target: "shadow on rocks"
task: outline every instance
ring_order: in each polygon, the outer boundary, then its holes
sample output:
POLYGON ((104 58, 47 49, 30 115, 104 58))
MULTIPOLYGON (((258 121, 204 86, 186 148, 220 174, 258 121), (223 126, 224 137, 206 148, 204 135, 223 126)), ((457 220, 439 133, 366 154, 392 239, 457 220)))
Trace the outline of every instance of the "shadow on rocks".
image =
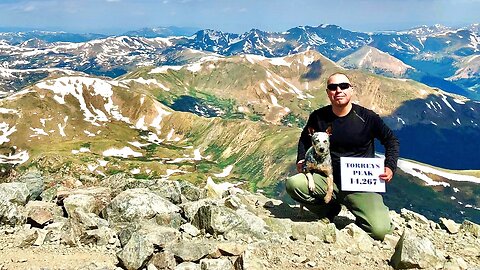
MULTIPOLYGON (((302 213, 300 210, 300 207, 297 205, 292 206, 287 203, 282 201, 280 204, 271 203, 269 200, 263 207, 275 218, 284 219, 289 219, 295 222, 309 222, 324 221, 313 213, 304 208, 302 213)), ((341 230, 350 224, 355 222, 355 220, 348 216, 347 217, 348 210, 344 209, 343 208, 339 215, 334 218, 333 222, 337 229, 341 230)), ((325 220, 326 224, 329 221, 325 220)))

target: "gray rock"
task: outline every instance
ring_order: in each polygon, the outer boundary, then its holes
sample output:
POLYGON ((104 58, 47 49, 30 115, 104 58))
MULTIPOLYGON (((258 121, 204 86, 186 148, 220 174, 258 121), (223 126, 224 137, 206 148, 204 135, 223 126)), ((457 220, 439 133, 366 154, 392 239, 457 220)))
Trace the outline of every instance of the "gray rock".
POLYGON ((155 182, 155 184, 148 187, 152 192, 166 199, 175 204, 179 204, 182 202, 181 197, 181 189, 180 184, 176 181, 157 179, 155 182))
POLYGON ((233 270, 235 269, 231 261, 225 258, 220 258, 222 259, 202 259, 200 262, 200 269, 203 270, 233 270))
POLYGON ((96 209, 96 201, 94 197, 90 195, 80 194, 72 194, 64 199, 63 201, 64 207, 69 217, 71 217, 72 216, 75 209, 79 208, 83 210, 84 212, 89 213, 94 213, 96 209))
POLYGON ((480 225, 479 225, 468 220, 464 220, 464 221, 460 227, 461 230, 472 234, 474 236, 478 238, 480 238, 480 225))
POLYGON ((199 208, 203 206, 212 205, 218 205, 218 202, 212 199, 202 199, 200 200, 191 202, 187 202, 180 205, 183 211, 185 216, 187 219, 187 221, 191 222, 196 214, 199 208))
POLYGON ((105 220, 96 215, 96 214, 88 212, 88 213, 83 210, 83 208, 76 208, 70 216, 71 220, 77 222, 82 227, 86 230, 97 229, 103 227, 108 227, 108 221, 105 220))
POLYGON ((230 195, 224 199, 224 205, 229 208, 235 210, 239 209, 242 205, 240 198, 234 195, 230 195))
POLYGON ((190 262, 183 262, 175 267, 174 270, 200 270, 200 266, 201 265, 190 262))
POLYGON ((167 200, 153 193, 147 189, 131 189, 122 192, 114 198, 108 207, 106 208, 105 215, 110 223, 127 222, 138 222, 143 220, 155 219, 159 224, 163 225, 180 226, 181 220, 181 209, 167 200))
POLYGON ((239 217, 243 219, 243 224, 245 224, 247 228, 245 232, 250 235, 260 239, 264 238, 266 234, 270 232, 271 230, 265 222, 265 221, 256 215, 244 209, 239 209, 235 211, 237 212, 236 213, 239 217))
POLYGON ((337 235, 338 231, 334 224, 331 225, 320 222, 294 222, 292 225, 292 240, 306 240, 308 234, 309 235, 313 236, 323 241, 330 243, 336 242, 337 235))
POLYGON ((26 212, 23 207, 23 206, 7 201, 0 200, 0 225, 3 224, 9 225, 13 226, 23 224, 26 222, 26 212))
POLYGON ((112 229, 107 227, 101 227, 97 229, 87 230, 81 235, 79 239, 80 243, 85 244, 94 244, 100 246, 105 246, 109 244, 115 244, 115 241, 113 241, 117 236, 116 232, 112 229))
POLYGON ((440 218, 440 223, 441 227, 445 228, 449 233, 454 234, 458 233, 460 229, 460 224, 458 224, 454 221, 449 219, 444 218, 440 218))
POLYGON ((262 241, 255 244, 249 245, 245 251, 235 263, 236 269, 254 270, 258 270, 265 269, 267 268, 263 265, 261 258, 259 258, 255 253, 256 248, 257 250, 257 246, 266 245, 268 245, 268 243, 262 241))
POLYGON ((213 235, 221 235, 226 233, 235 228, 243 225, 244 221, 241 217, 236 214, 233 210, 224 207, 212 205, 207 205, 199 208, 192 222, 193 225, 200 229, 204 229, 205 231, 213 235))
POLYGON ((17 182, 14 182, 10 183, 4 183, 0 184, 0 202, 10 202, 15 204, 24 206, 26 204, 30 197, 30 192, 26 184, 17 182))
POLYGON ((174 228, 162 226, 157 224, 144 223, 138 231, 138 233, 144 236, 156 247, 165 248, 168 244, 176 242, 180 239, 180 232, 174 228))
POLYGON ((44 189, 44 179, 40 171, 36 170, 32 170, 20 176, 17 180, 17 182, 24 183, 25 183, 29 191, 30 195, 30 199, 35 200, 39 198, 44 189))
POLYGON ((154 250, 153 244, 147 239, 143 236, 139 234, 135 233, 130 238, 128 242, 125 246, 117 255, 118 258, 124 267, 129 270, 136 270, 146 265, 146 264, 153 254, 154 250))
POLYGON ((224 242, 226 243, 221 243, 217 244, 217 247, 220 253, 225 256, 238 256, 240 255, 246 250, 247 246, 243 244, 228 242, 224 242))
POLYGON ((216 247, 212 244, 208 242, 202 241, 183 241, 181 242, 173 243, 165 249, 173 253, 175 257, 178 257, 181 261, 198 262, 199 260, 216 251, 216 247))
POLYGON ((102 211, 103 211, 106 206, 110 204, 111 200, 111 192, 110 188, 102 187, 87 187, 89 188, 84 188, 72 190, 58 189, 57 192, 57 196, 59 201, 64 201, 66 197, 77 196, 80 198, 89 198, 88 200, 90 201, 88 206, 93 210, 89 211, 85 211, 94 213, 98 215, 102 211), (91 197, 95 198, 92 201, 91 197))
POLYGON ((273 233, 275 233, 281 237, 286 238, 290 238, 292 235, 292 227, 294 223, 289 219, 282 219, 270 217, 265 217, 264 220, 266 224, 270 229, 273 233))
POLYGON ((195 226, 190 223, 186 223, 180 226, 180 230, 186 233, 191 236, 195 237, 199 235, 200 234, 200 230, 198 230, 195 226))
POLYGON ((395 252, 391 258, 391 265, 396 269, 425 268, 429 267, 436 268, 440 268, 443 264, 438 255, 432 242, 426 238, 420 238, 415 235, 413 231, 406 229, 402 235, 395 248, 395 252))
POLYGON ((406 209, 402 207, 401 211, 401 215, 407 222, 411 220, 415 221, 415 222, 420 224, 424 224, 428 225, 429 223, 428 219, 422 215, 406 209))
POLYGON ((152 257, 150 262, 158 269, 166 269, 170 270, 175 268, 176 264, 175 258, 172 252, 165 251, 160 253, 155 253, 152 257))
POLYGON ((179 183, 181 191, 181 193, 187 201, 196 201, 207 198, 207 193, 205 189, 197 187, 188 182, 184 181, 180 181, 179 183))
POLYGON ((348 225, 340 232, 348 234, 353 239, 349 240, 350 244, 350 248, 354 248, 364 252, 371 251, 374 243, 372 238, 363 230, 355 224, 353 223, 352 223, 348 225))

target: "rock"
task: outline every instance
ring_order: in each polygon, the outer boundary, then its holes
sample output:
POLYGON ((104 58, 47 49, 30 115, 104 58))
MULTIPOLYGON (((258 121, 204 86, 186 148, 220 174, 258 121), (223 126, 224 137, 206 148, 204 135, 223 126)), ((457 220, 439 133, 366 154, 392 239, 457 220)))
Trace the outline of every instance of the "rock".
POLYGON ((33 229, 26 229, 19 233, 16 237, 17 246, 23 248, 33 245, 37 239, 39 235, 37 230, 33 229))
POLYGON ((238 256, 240 255, 246 250, 247 246, 242 244, 226 242, 227 243, 219 243, 217 246, 218 249, 222 255, 227 256, 238 256))
POLYGON ((99 229, 97 228, 104 227, 108 227, 108 221, 105 220, 96 215, 96 214, 88 212, 88 213, 83 210, 83 208, 76 208, 70 216, 71 220, 77 223, 86 230, 99 229))
POLYGON ((13 182, 11 183, 1 183, 0 186, 0 202, 9 202, 14 203, 14 204, 23 206, 26 204, 30 197, 30 192, 26 184, 17 182, 13 182))
POLYGON ((97 214, 97 215, 104 210, 104 209, 111 201, 111 191, 109 188, 101 187, 87 187, 89 188, 84 188, 72 190, 67 189, 57 190, 57 196, 60 201, 64 201, 66 197, 77 196, 80 200, 80 198, 84 198, 88 200, 88 207, 93 210, 85 212, 91 212, 97 214))
POLYGON ((40 229, 35 231, 37 231, 37 238, 33 244, 35 246, 39 246, 43 245, 47 237, 47 234, 50 233, 46 230, 42 230, 40 229))
POLYGON ((150 263, 150 264, 147 265, 146 270, 158 270, 158 268, 154 265, 150 263))
POLYGON ((233 270, 235 269, 233 265, 229 260, 225 258, 221 259, 202 259, 200 262, 200 269, 203 270, 233 270))
POLYGON ((328 243, 334 243, 337 239, 338 231, 333 223, 329 224, 325 224, 321 222, 294 222, 291 227, 292 233, 292 240, 306 240, 307 236, 310 235, 316 237, 321 240, 328 243))
POLYGON ((234 195, 229 195, 231 196, 226 197, 224 201, 224 205, 229 208, 233 210, 237 210, 238 209, 242 206, 241 201, 238 197, 234 195))
POLYGON ((429 267, 434 268, 444 266, 438 255, 432 242, 426 238, 419 238, 410 230, 406 229, 402 235, 395 248, 395 252, 390 261, 392 266, 396 269, 425 268, 429 267))
POLYGON ((4 224, 13 226, 23 224, 26 222, 26 214, 24 209, 22 205, 18 205, 9 201, 4 201, 0 199, 0 224, 4 224))
POLYGON ((385 246, 386 248, 391 249, 395 248, 395 247, 398 242, 400 238, 400 237, 395 235, 389 234, 387 234, 382 242, 385 246))
POLYGON ((260 239, 264 238, 266 234, 270 232, 270 229, 265 222, 265 221, 256 215, 244 209, 239 209, 235 211, 237 212, 236 213, 242 220, 243 218, 243 223, 246 228, 242 231, 249 235, 260 239))
POLYGON ((237 227, 243 225, 243 219, 239 216, 232 210, 228 208, 223 207, 214 205, 207 205, 199 208, 192 222, 193 225, 200 229, 203 229, 207 232, 213 235, 220 235, 224 234, 237 227))
POLYGON ((200 234, 200 230, 198 230, 195 226, 190 223, 186 223, 180 226, 180 230, 186 233, 191 236, 195 237, 199 235, 200 234))
POLYGON ((174 228, 162 226, 157 224, 147 223, 143 223, 141 227, 137 232, 142 235, 152 243, 155 247, 164 248, 171 243, 177 242, 180 238, 180 232, 174 228))
POLYGON ((363 230, 355 224, 351 223, 341 230, 342 233, 345 233, 353 239, 349 240, 346 241, 350 243, 350 248, 355 248, 359 250, 364 252, 371 251, 374 243, 372 238, 363 230))
POLYGON ((173 253, 175 257, 178 257, 181 261, 198 262, 199 260, 216 251, 216 247, 212 244, 207 242, 197 241, 183 241, 181 242, 173 243, 165 249, 173 253))
POLYGON ((117 236, 116 232, 112 229, 107 227, 101 227, 97 229, 86 230, 80 237, 79 241, 83 244, 94 244, 100 246, 105 246, 111 244, 116 244, 115 240, 117 236))
POLYGON ((212 199, 201 199, 201 200, 190 202, 184 203, 180 205, 183 211, 185 216, 187 219, 187 221, 191 222, 196 214, 199 208, 203 206, 210 205, 218 205, 218 202, 212 199))
POLYGON ((183 262, 175 267, 174 270, 201 270, 200 265, 190 262, 183 262))
POLYGON ((48 223, 53 222, 55 217, 62 217, 63 213, 62 209, 57 205, 53 203, 46 202, 40 201, 30 201, 25 205, 28 220, 34 224, 32 225, 43 227, 48 223))
POLYGON ((275 233, 281 237, 286 238, 290 238, 292 235, 292 228, 293 224, 292 220, 288 219, 282 219, 270 217, 265 217, 264 220, 266 224, 270 229, 273 233, 275 233))
POLYGON ((142 235, 135 233, 130 238, 127 244, 123 248, 117 255, 117 256, 121 263, 126 269, 131 270, 136 270, 146 265, 148 261, 153 254, 154 248, 151 242, 142 235))
POLYGON ((458 224, 454 221, 449 219, 444 218, 440 218, 440 225, 444 228, 451 234, 455 234, 459 232, 460 228, 460 224, 458 224))
POLYGON ((73 194, 66 197, 63 201, 64 207, 69 217, 71 217, 72 216, 75 209, 79 208, 83 210, 84 212, 89 213, 94 213, 96 209, 96 202, 94 197, 89 195, 81 194, 73 194))
POLYGON ((199 188, 185 181, 183 181, 179 182, 181 193, 187 201, 196 201, 207 198, 207 193, 205 189, 199 188))
POLYGON ((176 265, 175 257, 174 257, 173 253, 166 251, 163 252, 154 254, 152 257, 150 262, 158 269, 174 269, 176 265))
POLYGON ((414 220, 416 223, 428 225, 429 224, 429 220, 425 217, 422 215, 406 209, 402 207, 401 212, 401 216, 407 221, 414 220))
POLYGON ((257 256, 254 251, 259 247, 263 245, 269 244, 262 241, 255 244, 249 245, 243 254, 235 263, 236 269, 244 269, 246 270, 253 269, 257 270, 266 269, 262 262, 262 259, 257 256))
POLYGON ((32 170, 20 176, 17 180, 18 181, 16 182, 25 183, 29 191, 30 197, 30 199, 35 200, 39 198, 42 193, 44 189, 44 179, 40 171, 36 170, 32 170))
POLYGON ((155 184, 148 187, 152 192, 166 199, 175 204, 179 204, 182 202, 181 197, 181 189, 180 184, 176 181, 157 179, 155 182, 155 184))
POLYGON ((153 193, 147 189, 131 189, 122 192, 114 198, 108 207, 106 208, 105 215, 110 223, 129 222, 138 222, 143 220, 155 219, 159 225, 167 225, 179 228, 182 219, 180 214, 181 209, 167 200, 153 193))
POLYGON ((464 220, 460 227, 460 230, 470 233, 477 238, 480 238, 480 225, 479 225, 468 220, 464 220))

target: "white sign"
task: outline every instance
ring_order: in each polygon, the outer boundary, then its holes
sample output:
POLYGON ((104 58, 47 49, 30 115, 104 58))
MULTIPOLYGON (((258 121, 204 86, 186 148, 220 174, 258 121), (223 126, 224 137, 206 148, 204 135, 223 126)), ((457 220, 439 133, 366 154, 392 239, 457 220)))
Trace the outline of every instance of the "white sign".
POLYGON ((379 175, 384 173, 384 160, 379 158, 366 158, 344 157, 340 157, 341 169, 341 187, 342 191, 355 191, 378 192, 386 192, 385 182, 379 178, 379 175))

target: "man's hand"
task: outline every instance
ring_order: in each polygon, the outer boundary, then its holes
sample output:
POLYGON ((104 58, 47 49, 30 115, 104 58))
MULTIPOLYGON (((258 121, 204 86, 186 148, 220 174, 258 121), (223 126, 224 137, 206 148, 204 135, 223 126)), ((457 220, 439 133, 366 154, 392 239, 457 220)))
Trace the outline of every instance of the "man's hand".
POLYGON ((309 176, 307 177, 308 183, 308 188, 311 193, 315 193, 315 189, 316 189, 315 183, 313 177, 314 176, 310 173, 306 174, 309 176))
POLYGON ((296 164, 297 172, 299 173, 303 172, 303 167, 305 160, 303 159, 301 160, 299 160, 296 164))
POLYGON ((389 167, 385 167, 384 169, 384 173, 379 176, 379 178, 383 180, 388 183, 389 182, 390 182, 393 176, 393 172, 392 171, 389 167))

